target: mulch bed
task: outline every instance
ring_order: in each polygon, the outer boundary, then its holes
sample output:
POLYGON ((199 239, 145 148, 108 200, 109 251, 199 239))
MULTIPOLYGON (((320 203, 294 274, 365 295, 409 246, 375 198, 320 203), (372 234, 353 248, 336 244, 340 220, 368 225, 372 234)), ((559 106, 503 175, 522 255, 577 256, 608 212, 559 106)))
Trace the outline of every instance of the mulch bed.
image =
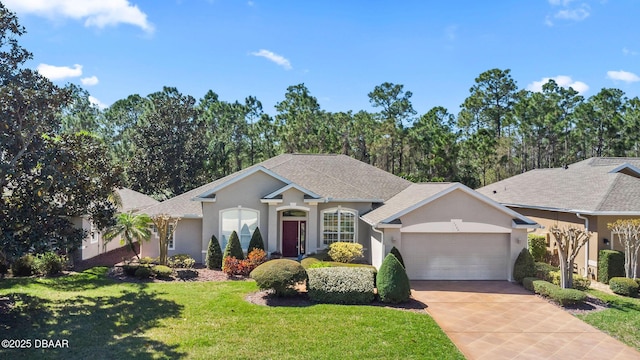
POLYGON ((219 281, 227 281, 231 280, 238 281, 247 281, 252 279, 242 276, 229 276, 220 270, 216 270, 208 269, 201 265, 199 265, 192 268, 198 272, 198 276, 195 278, 182 280, 176 277, 175 275, 170 278, 160 279, 146 279, 142 280, 125 274, 121 266, 116 266, 109 269, 107 276, 114 279, 125 282, 132 282, 136 283, 147 282, 166 282, 179 281, 196 282, 219 281))
POLYGON ((587 294, 587 298, 585 302, 581 304, 574 305, 568 306, 563 307, 565 311, 569 312, 569 313, 574 315, 583 314, 600 311, 604 310, 609 308, 609 305, 605 302, 599 299, 594 297, 587 294))

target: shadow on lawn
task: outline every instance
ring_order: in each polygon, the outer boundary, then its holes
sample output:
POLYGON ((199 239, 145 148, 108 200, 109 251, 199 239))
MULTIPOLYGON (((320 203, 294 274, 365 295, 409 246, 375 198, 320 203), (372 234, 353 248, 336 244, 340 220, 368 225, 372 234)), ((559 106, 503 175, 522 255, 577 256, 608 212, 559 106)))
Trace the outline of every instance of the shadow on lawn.
POLYGON ((172 359, 184 357, 183 353, 177 351, 175 346, 170 346, 158 341, 145 338, 144 331, 159 326, 159 320, 178 316, 183 308, 174 302, 158 298, 158 293, 151 293, 144 291, 122 291, 119 295, 91 297, 81 296, 71 299, 53 301, 22 293, 9 294, 4 300, 5 306, 0 308, 5 313, 0 313, 0 331, 4 338, 17 339, 32 339, 31 345, 35 345, 35 339, 68 340, 68 348, 44 348, 14 349, 4 350, 7 358, 20 358, 111 359, 149 359, 153 358, 172 359))

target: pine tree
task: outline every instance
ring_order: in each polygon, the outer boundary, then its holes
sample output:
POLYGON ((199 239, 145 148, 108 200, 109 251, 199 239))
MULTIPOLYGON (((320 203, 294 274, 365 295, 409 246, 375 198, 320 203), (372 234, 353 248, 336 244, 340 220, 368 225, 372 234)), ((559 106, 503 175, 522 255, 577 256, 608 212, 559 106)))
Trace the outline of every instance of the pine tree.
POLYGON ((211 239, 209 243, 208 248, 206 259, 206 265, 208 269, 222 269, 222 251, 218 240, 215 235, 212 235, 211 239))
POLYGON ((401 254, 398 249, 394 246, 391 250, 390 253, 394 254, 399 262, 400 262, 402 266, 406 268, 402 257, 401 254))
POLYGON ((265 250, 263 241, 259 228, 256 228, 252 235, 249 245, 248 244, 247 254, 251 253, 252 250, 257 249, 265 250))
POLYGON ((385 258, 378 272, 376 279, 376 285, 379 297, 382 302, 393 303, 398 303, 408 301, 411 294, 410 283, 407 275, 405 269, 395 255, 389 253, 385 258))
POLYGON ((223 260, 228 256, 232 256, 239 260, 243 260, 244 256, 242 248, 236 231, 234 230, 230 236, 224 251, 223 260))

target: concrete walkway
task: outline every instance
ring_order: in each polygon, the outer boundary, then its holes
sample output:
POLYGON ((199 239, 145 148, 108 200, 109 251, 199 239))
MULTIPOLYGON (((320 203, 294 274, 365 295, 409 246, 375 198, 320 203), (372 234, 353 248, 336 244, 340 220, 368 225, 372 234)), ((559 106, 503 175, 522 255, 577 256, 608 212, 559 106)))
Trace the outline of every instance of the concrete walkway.
POLYGON ((427 311, 468 359, 485 359, 489 360, 510 359, 605 359, 609 360, 640 359, 640 352, 626 345, 585 323, 570 314, 525 290, 521 286, 504 281, 411 281, 414 298, 427 304, 427 311))

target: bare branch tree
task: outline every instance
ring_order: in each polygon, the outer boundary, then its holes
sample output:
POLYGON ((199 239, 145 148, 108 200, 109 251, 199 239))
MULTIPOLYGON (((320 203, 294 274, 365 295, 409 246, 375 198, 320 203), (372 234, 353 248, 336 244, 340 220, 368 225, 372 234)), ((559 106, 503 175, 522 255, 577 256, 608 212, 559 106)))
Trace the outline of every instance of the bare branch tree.
POLYGON ((580 249, 584 246, 592 234, 585 229, 576 228, 572 226, 560 228, 555 224, 549 231, 554 235, 555 241, 558 247, 558 254, 560 266, 561 280, 561 288, 572 288, 573 282, 573 271, 574 263, 580 249))
POLYGON ((640 248, 640 219, 619 219, 612 223, 608 223, 607 227, 611 230, 613 234, 617 236, 620 243, 625 249, 625 273, 628 278, 636 278, 637 273, 638 255, 640 248))
POLYGON ((152 217, 152 220, 157 229, 159 238, 159 248, 160 252, 159 259, 160 264, 167 265, 168 251, 169 240, 173 235, 176 229, 178 221, 182 218, 178 217, 174 218, 167 214, 157 214, 152 217))

